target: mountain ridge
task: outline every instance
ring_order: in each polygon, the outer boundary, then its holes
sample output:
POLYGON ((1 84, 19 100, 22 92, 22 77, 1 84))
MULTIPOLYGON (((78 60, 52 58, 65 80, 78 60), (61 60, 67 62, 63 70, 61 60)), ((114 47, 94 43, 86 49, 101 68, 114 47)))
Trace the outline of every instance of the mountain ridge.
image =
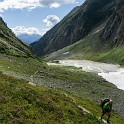
POLYGON ((40 56, 51 53, 58 50, 63 48, 76 42, 83 38, 87 35, 95 28, 100 25, 103 21, 107 20, 107 16, 108 18, 113 12, 115 4, 115 0, 103 0, 105 1, 95 0, 91 1, 87 0, 79 7, 75 8, 61 21, 44 35, 40 40, 36 42, 31 44, 32 48, 36 51, 37 55, 40 56))
POLYGON ((41 35, 37 34, 31 34, 23 33, 19 35, 16 36, 19 38, 19 39, 28 44, 32 44, 30 43, 37 41, 41 38, 41 35))
POLYGON ((3 21, 2 16, 0 19, 0 53, 11 55, 20 56, 34 56, 34 53, 31 47, 25 43, 23 42, 15 36, 15 35, 12 31, 12 30, 8 28, 6 23, 3 21))

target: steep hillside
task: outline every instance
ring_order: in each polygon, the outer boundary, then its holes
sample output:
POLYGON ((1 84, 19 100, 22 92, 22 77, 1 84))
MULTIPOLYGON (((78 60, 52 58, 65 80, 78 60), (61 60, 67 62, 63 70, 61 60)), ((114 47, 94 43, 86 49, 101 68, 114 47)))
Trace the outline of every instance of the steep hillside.
POLYGON ((55 60, 73 59, 80 60, 84 60, 84 59, 96 61, 111 63, 116 64, 124 65, 124 44, 119 45, 121 46, 116 47, 116 43, 113 47, 112 45, 110 46, 109 42, 112 43, 109 41, 107 42, 100 39, 102 31, 96 33, 96 29, 95 32, 92 33, 88 35, 88 36, 81 40, 71 45, 57 51, 49 54, 45 56, 44 55, 44 60, 48 61, 55 60), (113 48, 114 46, 114 50, 113 48))
POLYGON ((0 91, 0 118, 0 123, 2 124, 6 123, 7 124, 17 124, 21 123, 30 124, 39 124, 43 123, 52 124, 52 123, 56 124, 65 123, 69 124, 72 123, 76 123, 95 124, 93 123, 99 124, 103 124, 102 122, 98 121, 98 119, 91 115, 90 114, 84 115, 83 111, 76 106, 69 98, 65 97, 65 95, 51 90, 41 86, 37 87, 32 86, 25 81, 23 80, 18 80, 14 78, 10 77, 7 76, 0 73, 0 86, 1 84, 0 91))
POLYGON ((122 0, 118 0, 117 3, 117 5, 116 5, 114 13, 109 17, 111 18, 108 18, 107 23, 101 35, 101 38, 103 42, 101 43, 106 44, 107 44, 111 47, 114 47, 115 48, 122 45, 124 42, 124 1, 122 0))
POLYGON ((50 53, 56 51, 60 49, 76 42, 85 37, 89 32, 102 23, 113 13, 115 5, 115 0, 103 0, 105 1, 99 0, 87 0, 83 5, 74 9, 59 23, 49 31, 37 42, 31 44, 31 45, 36 52, 38 56, 42 56, 42 55, 50 53))
POLYGON ((6 23, 5 23, 1 17, 0 18, 0 53, 9 54, 9 55, 24 56, 32 56, 33 53, 31 47, 24 43, 16 37, 14 33, 8 28, 6 23))
POLYGON ((49 56, 45 56, 45 60, 63 59, 88 59, 92 60, 105 62, 112 63, 117 63, 121 65, 124 65, 124 25, 124 1, 122 0, 118 0, 120 1, 116 1, 116 3, 113 13, 110 17, 108 17, 106 21, 96 28, 89 33, 86 37, 75 43, 58 51, 48 55, 49 56))

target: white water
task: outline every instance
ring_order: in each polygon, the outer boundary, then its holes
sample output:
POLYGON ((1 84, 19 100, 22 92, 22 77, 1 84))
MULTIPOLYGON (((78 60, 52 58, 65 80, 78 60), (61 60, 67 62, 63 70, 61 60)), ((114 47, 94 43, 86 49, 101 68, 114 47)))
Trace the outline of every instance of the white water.
POLYGON ((124 68, 120 68, 120 66, 119 65, 109 64, 104 63, 96 62, 85 60, 59 60, 59 64, 52 63, 48 63, 48 65, 55 65, 70 66, 81 67, 82 69, 83 70, 87 72, 94 72, 99 73, 97 74, 101 76, 109 82, 113 83, 115 85, 120 89, 124 90, 124 68))
POLYGON ((103 73, 99 73, 97 74, 101 76, 109 82, 113 83, 114 84, 120 89, 124 90, 124 69, 122 68, 120 69, 119 69, 115 72, 103 73))

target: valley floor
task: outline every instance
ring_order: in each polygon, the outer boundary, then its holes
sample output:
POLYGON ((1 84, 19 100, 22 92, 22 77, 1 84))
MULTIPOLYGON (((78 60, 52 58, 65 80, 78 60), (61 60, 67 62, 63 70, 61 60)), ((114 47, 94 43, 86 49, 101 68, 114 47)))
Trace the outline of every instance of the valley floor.
POLYGON ((91 61, 89 60, 58 60, 58 63, 48 63, 48 65, 55 65, 68 66, 72 66, 80 68, 82 68, 83 71, 90 72, 94 72, 101 76, 109 82, 114 84, 115 85, 120 89, 124 90, 124 68, 123 68, 118 65, 104 63, 91 61))
MULTIPOLYGON (((31 58, 24 58, 9 56, 4 55, 0 55, 0 72, 7 75, 18 78, 18 79, 22 79, 26 80, 29 86, 29 84, 33 85, 34 89, 40 86, 41 85, 50 88, 50 90, 55 91, 58 93, 67 94, 69 95, 68 99, 73 100, 75 101, 77 105, 81 106, 95 115, 95 117, 100 117, 101 115, 101 108, 99 107, 99 103, 101 99, 106 97, 110 97, 112 98, 114 102, 113 107, 114 110, 112 115, 111 122, 114 124, 122 124, 123 121, 124 123, 124 110, 123 106, 124 102, 124 91, 122 90, 116 89, 118 88, 114 85, 109 83, 95 73, 82 71, 82 67, 80 68, 71 67, 65 66, 67 67, 61 66, 49 66, 44 62, 40 60, 31 58)), ((93 123, 93 121, 92 121, 87 124, 93 123)), ((93 117, 89 117, 93 119, 95 118, 93 117)), ((113 70, 113 67, 110 68, 113 70)), ((115 68, 118 68, 118 64, 117 67, 115 68)))

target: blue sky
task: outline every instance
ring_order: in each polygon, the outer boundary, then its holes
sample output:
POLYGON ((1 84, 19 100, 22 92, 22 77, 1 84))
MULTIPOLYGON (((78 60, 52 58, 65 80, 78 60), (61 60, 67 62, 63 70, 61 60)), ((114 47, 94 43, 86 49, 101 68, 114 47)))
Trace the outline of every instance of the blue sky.
POLYGON ((66 15, 75 7, 80 5, 85 1, 83 0, 0 0, 0 16, 2 16, 2 17, 7 24, 9 28, 10 28, 14 31, 16 35, 18 35, 22 33, 33 34, 38 34, 42 35, 48 30, 51 28, 57 23, 66 15))

